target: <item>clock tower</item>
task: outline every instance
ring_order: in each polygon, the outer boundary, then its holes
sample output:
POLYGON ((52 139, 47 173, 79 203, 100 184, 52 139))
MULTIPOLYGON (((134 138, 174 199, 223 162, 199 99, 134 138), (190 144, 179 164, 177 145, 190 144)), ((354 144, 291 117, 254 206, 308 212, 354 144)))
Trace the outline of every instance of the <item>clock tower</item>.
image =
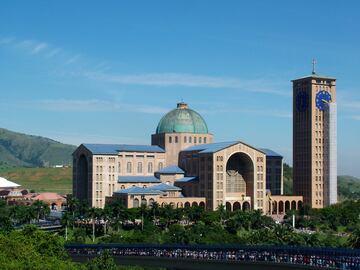
POLYGON ((313 61, 313 71, 311 75, 293 80, 293 187, 293 195, 303 195, 305 204, 313 208, 321 208, 337 202, 337 136, 336 83, 336 79, 330 77, 318 75, 315 71, 313 61))

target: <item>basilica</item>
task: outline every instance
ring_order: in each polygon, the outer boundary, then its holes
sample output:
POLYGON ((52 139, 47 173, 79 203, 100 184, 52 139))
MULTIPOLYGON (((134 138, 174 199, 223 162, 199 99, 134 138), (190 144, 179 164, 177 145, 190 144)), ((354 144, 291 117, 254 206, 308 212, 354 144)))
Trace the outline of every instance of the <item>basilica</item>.
POLYGON ((138 207, 142 205, 149 206, 156 201, 160 206, 171 205, 176 208, 181 207, 200 206, 213 211, 223 204, 228 211, 254 209, 258 209, 267 214, 279 215, 290 209, 298 209, 302 203, 302 196, 283 196, 283 160, 282 156, 269 149, 258 148, 241 141, 215 142, 214 137, 209 131, 204 118, 185 103, 180 101, 177 107, 166 114, 160 119, 155 133, 151 135, 151 145, 103 144, 81 144, 73 154, 73 195, 80 200, 86 200, 93 207, 103 208, 109 201, 120 200, 126 208, 138 207))

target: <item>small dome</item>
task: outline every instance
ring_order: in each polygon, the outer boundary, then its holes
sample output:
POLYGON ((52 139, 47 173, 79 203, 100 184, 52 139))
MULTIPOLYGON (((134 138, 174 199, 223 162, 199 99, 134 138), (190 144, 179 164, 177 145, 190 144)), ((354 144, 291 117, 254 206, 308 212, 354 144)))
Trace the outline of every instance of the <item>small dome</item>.
POLYGON ((183 132, 190 133, 207 134, 208 130, 207 125, 202 116, 193 110, 188 108, 188 104, 182 102, 177 104, 177 108, 171 111, 164 116, 163 116, 158 125, 156 130, 156 134, 167 133, 179 133, 183 132))

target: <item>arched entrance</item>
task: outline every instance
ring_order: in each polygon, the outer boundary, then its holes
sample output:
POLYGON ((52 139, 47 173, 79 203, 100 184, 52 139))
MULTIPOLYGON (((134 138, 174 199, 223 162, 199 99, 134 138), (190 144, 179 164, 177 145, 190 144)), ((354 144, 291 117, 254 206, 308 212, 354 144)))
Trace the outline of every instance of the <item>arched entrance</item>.
POLYGON ((89 186, 88 179, 88 171, 89 173, 88 167, 88 163, 87 159, 85 155, 81 155, 78 161, 77 170, 76 189, 76 197, 80 200, 88 200, 88 195, 89 189, 88 191, 89 186))
POLYGON ((226 202, 226 211, 232 212, 230 211, 232 211, 232 207, 230 202, 226 202))
POLYGON ((199 205, 201 207, 205 209, 205 203, 204 202, 200 202, 199 205))
POLYGON ((239 202, 235 202, 233 205, 233 211, 240 210, 241 210, 241 206, 239 202))
POLYGON ((285 214, 289 209, 290 211, 290 202, 289 201, 285 201, 285 214))
POLYGON ((283 201, 279 201, 278 205, 279 207, 279 214, 283 214, 284 212, 284 205, 283 201))
POLYGON ((133 206, 134 208, 138 208, 139 206, 139 199, 135 198, 133 201, 133 206))
POLYGON ((298 209, 301 209, 302 207, 302 201, 298 201, 298 209))
POLYGON ((183 203, 182 202, 178 202, 177 204, 177 208, 183 208, 183 203))
POLYGON ((245 211, 250 210, 251 207, 249 202, 244 202, 243 205, 243 211, 245 211))
POLYGON ((154 200, 155 199, 151 198, 149 200, 149 206, 152 206, 154 202, 154 200))
POLYGON ((51 210, 57 210, 57 206, 56 203, 52 203, 51 206, 51 210))
POLYGON ((273 204, 272 214, 277 214, 278 212, 278 210, 277 207, 278 209, 277 205, 278 205, 276 201, 274 201, 273 204))
MULTIPOLYGON (((244 198, 244 196, 253 198, 254 190, 254 167, 252 159, 246 154, 242 152, 238 152, 231 155, 226 164, 226 184, 225 182, 226 193, 233 197, 244 198)), ((233 211, 241 209, 241 205, 239 202, 235 202, 233 206, 233 211)), ((247 202, 246 207, 250 208, 251 204, 247 202)))

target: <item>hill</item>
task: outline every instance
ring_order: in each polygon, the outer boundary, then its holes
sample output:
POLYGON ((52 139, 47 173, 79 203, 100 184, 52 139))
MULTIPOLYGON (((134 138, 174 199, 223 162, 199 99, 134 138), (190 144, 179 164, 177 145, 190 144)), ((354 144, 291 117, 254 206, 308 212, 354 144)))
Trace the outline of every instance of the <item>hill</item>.
POLYGON ((16 167, 14 168, 0 169, 0 176, 15 182, 21 185, 24 189, 34 190, 37 192, 56 192, 62 194, 67 194, 72 192, 72 168, 30 168, 16 167))
POLYGON ((349 176, 339 176, 338 179, 338 192, 340 200, 349 199, 360 199, 360 179, 355 177, 349 176))
MULTIPOLYGON (((355 177, 349 176, 338 176, 338 192, 339 200, 342 201, 348 199, 352 200, 356 199, 360 199, 360 179, 355 177)), ((293 175, 293 168, 286 164, 284 164, 284 194, 289 195, 293 194, 292 193, 293 175)))
POLYGON ((59 142, 43 137, 24 134, 11 131, 6 129, 0 128, 0 168, 19 167, 47 167, 59 164, 70 165, 72 160, 71 155, 76 147, 72 145, 63 144, 59 142))

